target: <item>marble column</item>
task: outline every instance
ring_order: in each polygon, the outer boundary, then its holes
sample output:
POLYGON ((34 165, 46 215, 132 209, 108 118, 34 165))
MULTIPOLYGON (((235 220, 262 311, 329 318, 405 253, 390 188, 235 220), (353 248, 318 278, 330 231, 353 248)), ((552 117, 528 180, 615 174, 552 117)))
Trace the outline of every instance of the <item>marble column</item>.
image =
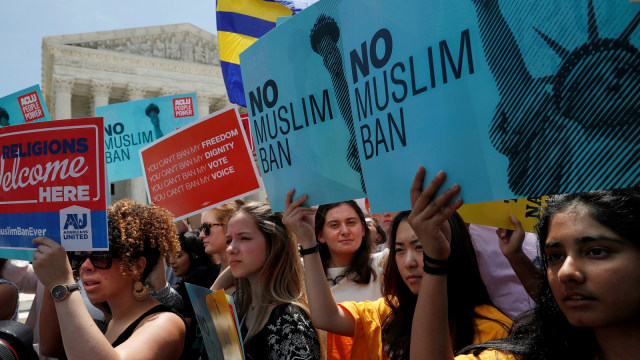
POLYGON ((93 79, 91 82, 90 92, 90 96, 92 100, 89 105, 92 107, 91 112, 94 116, 96 115, 95 110, 96 108, 108 105, 109 103, 109 99, 112 82, 107 80, 99 80, 93 79))
POLYGON ((159 95, 160 96, 167 96, 174 95, 179 93, 179 90, 175 88, 166 87, 162 87, 160 92, 159 95))
POLYGON ((126 88, 125 92, 124 97, 127 101, 131 101, 140 100, 145 98, 146 86, 142 84, 139 84, 129 83, 126 88))
POLYGON ((74 77, 68 76, 53 76, 53 86, 55 90, 55 97, 54 104, 55 114, 54 119, 68 119, 72 117, 71 108, 71 101, 72 91, 75 79, 74 77))
POLYGON ((198 117, 201 118, 211 113, 211 101, 213 98, 214 94, 205 92, 198 91, 196 94, 197 105, 198 111, 198 117))

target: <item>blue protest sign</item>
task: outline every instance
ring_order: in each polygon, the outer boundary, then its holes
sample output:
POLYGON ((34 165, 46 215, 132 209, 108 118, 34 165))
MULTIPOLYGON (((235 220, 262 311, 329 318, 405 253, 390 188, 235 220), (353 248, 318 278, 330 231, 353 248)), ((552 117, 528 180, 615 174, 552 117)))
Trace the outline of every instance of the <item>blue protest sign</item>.
POLYGON ((359 147, 373 210, 399 210, 409 208, 407 190, 419 163, 426 166, 429 178, 442 169, 448 172, 450 179, 462 185, 464 199, 468 203, 635 185, 640 182, 639 91, 640 65, 638 21, 640 5, 624 1, 539 1, 532 3, 509 0, 412 1, 402 7, 383 1, 342 1, 340 15, 366 13, 342 22, 343 46, 354 119, 358 125, 359 147))
POLYGON ((110 182, 118 181, 143 176, 143 172, 140 163, 138 150, 198 118, 195 93, 152 98, 115 104, 96 108, 96 116, 104 117, 105 131, 105 151, 108 177, 110 182))
MULTIPOLYGON (((470 203, 637 185, 640 181, 640 126, 638 109, 640 102, 640 35, 637 29, 640 19, 640 4, 626 1, 564 1, 470 0, 410 1, 399 4, 378 0, 323 0, 287 20, 258 41, 241 56, 244 77, 255 81, 246 91, 247 99, 253 95, 266 110, 253 113, 249 103, 249 111, 255 126, 268 116, 273 120, 272 129, 285 124, 282 108, 306 98, 302 94, 328 92, 326 103, 337 103, 348 95, 351 114, 355 137, 367 194, 374 213, 409 209, 408 188, 419 165, 426 166, 428 178, 445 169, 450 183, 460 183, 465 202, 470 203), (285 87, 284 74, 294 80, 285 87)), ((335 141, 318 141, 313 125, 307 144, 322 143, 326 152, 337 146, 335 141)), ((281 178, 281 171, 272 182, 297 182, 290 187, 308 186, 299 178, 281 178)), ((271 199, 275 204, 283 198, 271 199)))
POLYGON ((0 99, 0 126, 6 126, 31 122, 42 121, 46 121, 51 119, 42 95, 39 85, 35 85, 1 98, 0 99))
POLYGON ((284 195, 295 186, 297 194, 309 194, 308 204, 319 204, 364 197, 365 189, 356 142, 356 138, 345 79, 335 77, 338 73, 328 73, 325 67, 326 60, 314 51, 315 43, 309 36, 318 3, 301 12, 266 34, 240 56, 245 94, 258 161, 267 193, 274 211, 284 211, 284 195), (342 93, 337 97, 332 83, 338 81, 342 93), (276 31, 281 26, 287 26, 281 31, 276 31))

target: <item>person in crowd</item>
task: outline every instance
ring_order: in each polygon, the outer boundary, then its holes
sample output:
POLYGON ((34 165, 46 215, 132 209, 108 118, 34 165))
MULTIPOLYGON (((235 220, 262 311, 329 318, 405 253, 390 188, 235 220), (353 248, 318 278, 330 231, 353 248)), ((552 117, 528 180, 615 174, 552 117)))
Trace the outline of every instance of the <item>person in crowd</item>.
MULTIPOLYGON (((322 258, 316 254, 312 215, 313 209, 301 205, 307 198, 306 194, 293 202, 293 189, 286 196, 285 223, 292 229, 301 244, 305 267, 305 281, 313 322, 320 329, 345 336, 353 337, 350 359, 376 358, 409 359, 410 329, 422 274, 422 249, 407 221, 408 212, 402 212, 395 218, 390 231, 390 254, 384 271, 383 296, 375 301, 335 303, 327 282, 322 277, 322 258)), ((452 348, 461 348, 469 344, 506 336, 511 320, 492 306, 479 274, 474 252, 464 223, 459 216, 451 218, 449 227, 455 238, 454 252, 455 256, 450 266, 453 273, 450 290, 452 311, 447 316, 454 329, 450 334, 453 340, 452 348)))
MULTIPOLYGON (((18 321, 19 290, 17 285, 10 281, 0 277, 0 320, 11 320, 18 321)), ((4 268, 8 259, 0 258, 0 269, 4 268)))
POLYGON ((376 215, 382 228, 385 233, 388 236, 392 221, 398 213, 399 212, 388 212, 386 213, 381 213, 376 215))
POLYGON ((189 231, 178 234, 181 248, 176 258, 172 258, 171 267, 175 275, 181 279, 172 287, 181 297, 184 304, 181 313, 189 325, 187 338, 192 343, 184 345, 187 358, 197 359, 199 357, 207 360, 207 353, 197 321, 194 320, 195 316, 193 306, 186 287, 186 283, 197 285, 203 287, 208 288, 214 283, 220 272, 220 265, 211 262, 210 256, 206 253, 202 240, 195 231, 189 231))
POLYGON ((108 224, 109 251, 75 252, 68 253, 56 242, 48 238, 36 238, 33 242, 39 246, 33 256, 33 264, 36 274, 51 296, 44 296, 40 320, 40 351, 48 356, 62 354, 69 359, 85 359, 89 356, 93 359, 180 359, 185 341, 186 323, 171 307, 161 304, 150 296, 144 283, 160 257, 176 256, 179 246, 171 213, 155 205, 144 205, 124 198, 108 208, 107 214, 108 224), (74 270, 79 275, 87 295, 92 303, 105 304, 109 317, 101 328, 92 320, 84 305, 74 278, 74 270), (64 347, 63 351, 59 348, 60 338, 64 347))
POLYGON ((244 203, 240 200, 236 200, 222 205, 212 209, 205 210, 201 216, 201 225, 198 230, 199 236, 202 240, 205 248, 205 252, 211 256, 214 256, 217 261, 220 265, 220 271, 226 269, 229 265, 226 252, 227 244, 226 234, 228 221, 231 215, 237 208, 244 203))
MULTIPOLYGON (((343 201, 319 206, 315 214, 315 232, 324 272, 334 298, 336 302, 353 301, 372 301, 381 297, 381 283, 383 268, 388 252, 373 254, 370 229, 366 224, 364 213, 355 201, 343 201)), ((326 346, 328 359, 350 358, 351 338, 327 332, 326 337, 326 346)))
POLYGON ((303 269, 299 258, 297 245, 291 234, 282 222, 281 215, 272 212, 268 204, 260 202, 250 202, 237 209, 229 220, 227 228, 227 252, 231 272, 236 281, 235 301, 244 345, 246 359, 321 359, 322 351, 317 332, 309 318, 307 302, 303 281, 303 269))
POLYGON ((315 216, 315 231, 324 273, 331 289, 333 296, 338 302, 347 301, 362 301, 379 299, 381 295, 381 282, 384 259, 388 253, 371 255, 370 231, 366 224, 365 217, 361 209, 355 201, 345 201, 318 206, 315 216))
MULTIPOLYGON (((509 336, 504 339, 481 344, 462 350, 455 359, 503 359, 536 360, 573 359, 604 360, 637 358, 640 349, 640 245, 636 229, 640 219, 640 188, 599 191, 551 196, 537 227, 541 252, 541 273, 529 264, 519 275, 525 284, 528 278, 540 277, 535 307, 530 313, 517 319, 509 336)), ((441 264, 448 264, 452 249, 450 243, 451 237, 443 226, 461 204, 461 199, 450 202, 459 192, 460 187, 456 185, 435 196, 445 179, 445 173, 439 173, 423 190, 422 185, 425 173, 421 167, 411 188, 412 211, 410 222, 422 244, 428 265, 423 276, 414 318, 412 333, 411 359, 454 359, 454 354, 449 346, 449 337, 445 336, 448 324, 444 315, 448 312, 447 293, 449 267, 441 264)), ((521 258, 526 265, 531 260, 521 258)))
MULTIPOLYGON (((493 304, 512 319, 535 306, 528 288, 524 287, 521 281, 513 269, 509 259, 518 260, 523 256, 535 261, 537 255, 537 236, 532 233, 525 233, 519 245, 519 251, 510 253, 515 243, 508 241, 514 236, 509 236, 513 230, 499 229, 495 227, 473 224, 469 224, 468 229, 475 250, 481 276, 486 287, 493 304)), ((533 289, 538 285, 533 284, 533 289)))
POLYGON ((366 224, 369 229, 369 236, 373 252, 378 253, 382 251, 387 248, 387 234, 382 228, 380 224, 379 220, 371 215, 365 215, 366 224))
MULTIPOLYGON (((205 252, 205 249, 202 241, 199 237, 197 232, 193 231, 186 231, 178 235, 180 246, 180 250, 175 258, 171 259, 170 263, 172 271, 177 278, 185 278, 199 267, 211 265, 211 260, 205 252)), ((207 286, 207 287, 211 286, 212 282, 207 286)))

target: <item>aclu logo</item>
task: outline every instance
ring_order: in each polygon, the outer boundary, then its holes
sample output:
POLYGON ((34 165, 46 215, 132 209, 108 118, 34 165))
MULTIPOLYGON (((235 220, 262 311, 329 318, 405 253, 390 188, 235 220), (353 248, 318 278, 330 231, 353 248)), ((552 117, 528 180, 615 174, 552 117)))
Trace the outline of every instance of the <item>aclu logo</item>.
POLYGON ((45 115, 40 102, 36 91, 24 95, 17 98, 18 99, 25 122, 29 122, 40 119, 45 117, 45 115))
POLYGON ((183 117, 187 117, 194 116, 194 111, 193 102, 191 97, 185 97, 183 98, 177 98, 173 99, 174 117, 176 118, 183 117))
POLYGON ((74 205, 64 209, 60 210, 59 214, 60 220, 60 231, 61 243, 64 248, 69 251, 80 250, 85 250, 92 247, 91 214, 90 209, 74 205))

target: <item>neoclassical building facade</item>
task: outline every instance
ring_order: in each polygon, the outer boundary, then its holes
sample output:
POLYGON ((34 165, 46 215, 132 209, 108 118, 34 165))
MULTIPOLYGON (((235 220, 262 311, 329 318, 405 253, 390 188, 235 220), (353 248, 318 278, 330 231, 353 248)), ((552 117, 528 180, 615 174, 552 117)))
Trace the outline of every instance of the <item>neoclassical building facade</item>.
MULTIPOLYGON (((95 108, 109 104, 175 94, 196 92, 197 97, 198 113, 201 117, 229 105, 219 62, 219 56, 216 36, 190 24, 179 24, 47 37, 43 38, 42 51, 42 91, 49 110, 53 119, 81 118, 95 116, 95 108)), ((143 178, 115 182, 111 184, 112 202, 125 197, 141 202, 147 202, 143 178)))

